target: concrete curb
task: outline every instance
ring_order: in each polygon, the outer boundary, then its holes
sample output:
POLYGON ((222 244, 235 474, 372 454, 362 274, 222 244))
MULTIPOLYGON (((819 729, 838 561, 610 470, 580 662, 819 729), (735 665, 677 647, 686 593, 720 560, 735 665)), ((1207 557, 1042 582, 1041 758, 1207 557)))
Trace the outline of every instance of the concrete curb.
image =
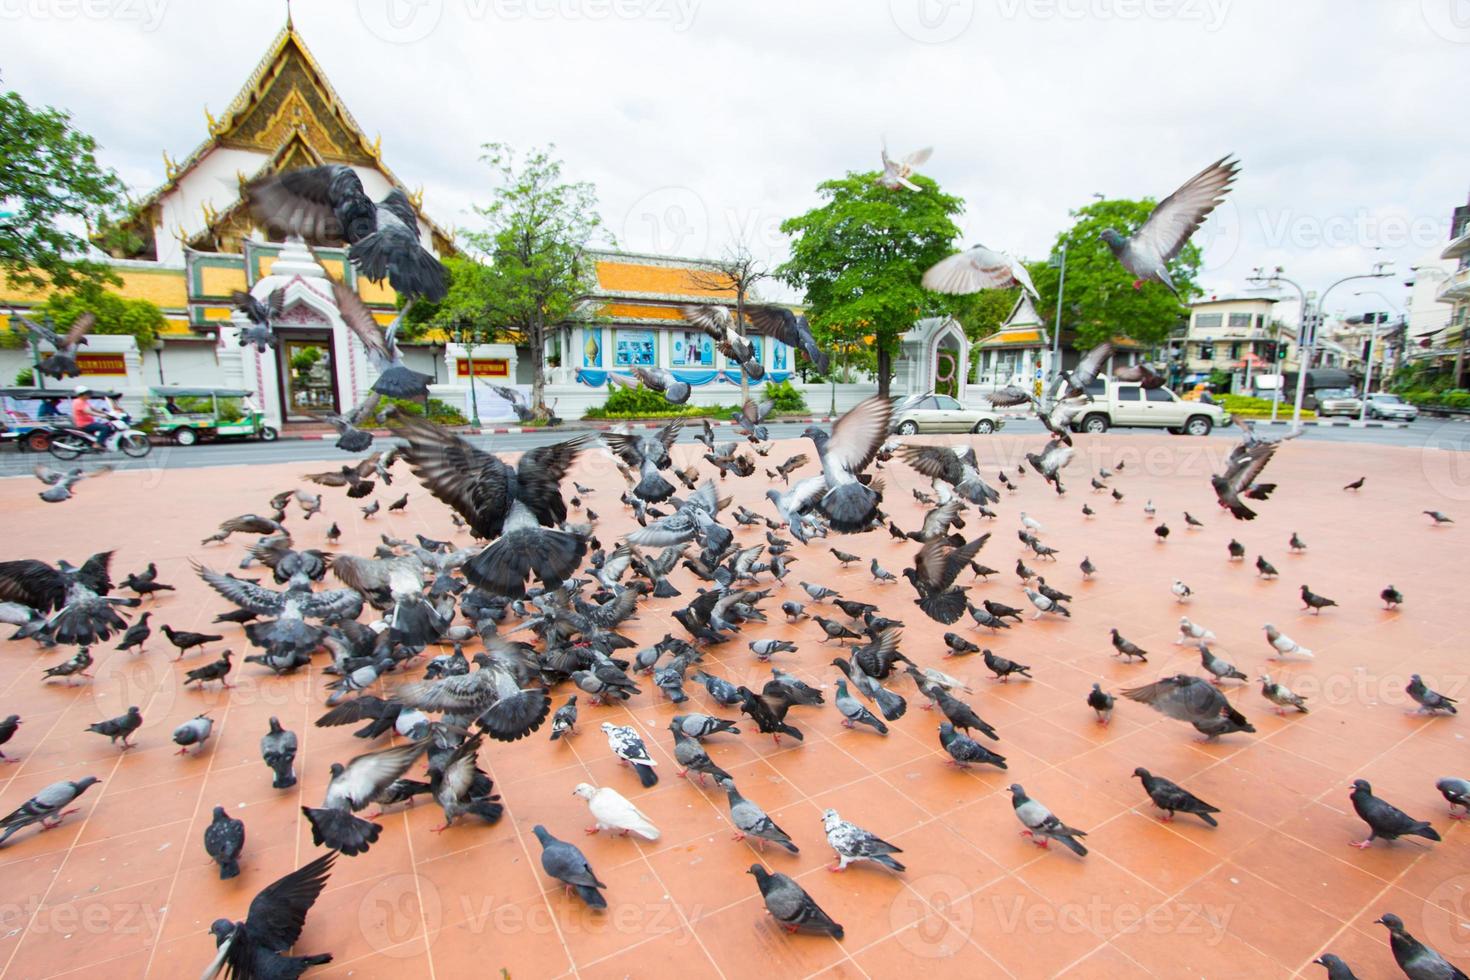
MULTIPOLYGON (((1342 420, 1333 419, 1320 419, 1316 420, 1304 420, 1299 424, 1303 426, 1357 428, 1373 428, 1396 429, 1406 428, 1411 423, 1405 422, 1342 420)), ((1281 419, 1274 421, 1262 419, 1252 421, 1254 425, 1291 425, 1291 421, 1287 419, 1281 419)))

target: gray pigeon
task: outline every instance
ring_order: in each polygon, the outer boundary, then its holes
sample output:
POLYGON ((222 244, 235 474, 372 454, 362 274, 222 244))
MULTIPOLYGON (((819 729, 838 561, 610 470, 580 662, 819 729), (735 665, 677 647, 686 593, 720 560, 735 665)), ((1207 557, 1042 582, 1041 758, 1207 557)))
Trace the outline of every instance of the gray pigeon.
POLYGON ((682 768, 678 774, 687 778, 690 771, 699 776, 702 784, 706 774, 718 782, 733 779, 728 773, 713 762, 698 740, 694 737, 684 733, 681 722, 676 719, 669 724, 675 743, 674 757, 682 768))
POLYGON ((782 927, 792 933, 801 931, 826 935, 839 940, 844 936, 843 927, 822 910, 805 890, 786 874, 770 872, 760 864, 752 864, 747 872, 755 876, 766 908, 782 927))
POLYGON ((726 791, 733 825, 736 829, 733 839, 740 840, 748 836, 756 839, 762 847, 765 841, 773 842, 793 854, 799 853, 799 849, 785 832, 757 805, 744 798, 740 793, 733 780, 728 778, 719 782, 726 791))
POLYGON ((1011 784, 1010 789, 1013 808, 1018 819, 1026 829, 1021 832, 1023 836, 1028 836, 1039 846, 1045 848, 1051 840, 1057 840, 1079 856, 1085 856, 1088 850, 1075 838, 1086 836, 1085 832, 1068 827, 1041 803, 1028 797, 1020 784, 1011 784))
POLYGON ((1467 975, 1444 959, 1439 953, 1416 939, 1407 932, 1402 921, 1397 915, 1389 913, 1374 921, 1390 929, 1390 944, 1395 960, 1405 975, 1412 980, 1467 980, 1467 975))
POLYGON ((285 789, 296 785, 297 779, 294 770, 294 763, 297 751, 297 738, 294 732, 285 730, 281 725, 278 718, 273 716, 269 720, 269 731, 262 737, 260 745, 263 760, 272 770, 274 774, 272 786, 277 789, 285 789))
POLYGON ((843 727, 852 728, 859 724, 871 727, 881 735, 888 735, 888 726, 858 700, 849 693, 846 680, 839 680, 836 684, 835 706, 843 716, 843 727))
POLYGON ((670 724, 672 730, 676 725, 679 731, 690 737, 703 740, 715 734, 726 733, 738 735, 740 731, 736 723, 704 714, 693 713, 685 715, 677 715, 672 718, 670 724))
POLYGON ((897 872, 906 871, 905 866, 890 856, 903 850, 884 841, 869 832, 841 818, 835 809, 826 809, 822 816, 828 842, 838 856, 839 863, 828 870, 843 872, 849 863, 860 861, 871 861, 897 872))
POLYGON ((1227 155, 1192 177, 1157 205, 1142 226, 1127 239, 1112 228, 1104 229, 1099 235, 1127 271, 1135 277, 1134 286, 1137 290, 1148 280, 1159 281, 1178 297, 1178 291, 1168 272, 1168 263, 1176 257, 1215 207, 1223 201, 1239 171, 1239 163, 1227 155))
POLYGON ((947 721, 939 725, 939 738, 942 746, 950 757, 948 763, 964 769, 973 763, 991 764, 1003 770, 1008 768, 1004 757, 991 751, 964 733, 957 732, 954 725, 947 721))
POLYGON ((1205 642, 1201 642, 1197 645, 1201 655, 1201 661, 1203 668, 1213 676, 1216 684, 1225 679, 1232 679, 1248 681, 1248 677, 1240 671, 1233 665, 1214 654, 1205 642))
POLYGON ((34 823, 40 823, 45 830, 56 827, 66 815, 76 812, 65 808, 100 779, 88 776, 76 781, 62 780, 46 786, 14 811, 0 819, 0 845, 4 844, 16 832, 34 823))
POLYGON ((1420 713, 1446 712, 1450 714, 1457 714, 1456 700, 1440 694, 1427 687, 1418 674, 1413 674, 1406 691, 1413 700, 1420 705, 1420 713))
POLYGON ((127 740, 141 725, 143 720, 138 706, 131 706, 124 715, 94 723, 88 727, 87 731, 108 736, 114 746, 120 738, 123 746, 124 750, 133 746, 127 740))
POLYGON ((532 829, 542 847, 541 864, 547 874, 565 885, 568 891, 575 891, 584 903, 594 909, 606 909, 607 903, 600 890, 609 886, 599 881, 582 852, 572 844, 560 840, 549 833, 543 825, 538 824, 532 829))
POLYGON ((204 713, 179 725, 172 734, 173 741, 181 747, 176 754, 182 755, 187 753, 190 746, 196 745, 202 748, 212 734, 213 720, 204 713))
POLYGON ((1312 961, 1315 965, 1321 965, 1326 969, 1328 980, 1357 980, 1356 976, 1341 958, 1331 953, 1325 953, 1312 961))
POLYGON ((1450 815, 1452 819, 1462 819, 1466 814, 1470 814, 1470 781, 1454 777, 1447 777, 1436 781, 1436 787, 1450 805, 1450 815), (1457 806, 1464 812, 1457 815, 1455 811, 1457 806))

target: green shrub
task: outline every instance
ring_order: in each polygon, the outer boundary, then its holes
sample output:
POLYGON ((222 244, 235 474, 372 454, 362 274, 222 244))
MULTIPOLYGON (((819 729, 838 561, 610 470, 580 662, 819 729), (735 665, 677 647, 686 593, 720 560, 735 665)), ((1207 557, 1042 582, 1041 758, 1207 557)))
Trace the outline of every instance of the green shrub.
POLYGON ((25 367, 18 371, 15 376, 13 384, 19 387, 29 387, 34 386, 34 372, 32 367, 25 367))
POLYGON ((591 407, 584 412, 583 418, 618 420, 645 418, 727 418, 738 409, 732 406, 716 405, 674 405, 669 403, 661 393, 640 386, 633 388, 615 387, 609 384, 609 391, 603 405, 591 407))
MULTIPOLYGON (((1248 418, 1270 417, 1273 400, 1240 395, 1212 395, 1216 402, 1232 414, 1248 418)), ((1280 415, 1290 416, 1293 406, 1293 400, 1283 399, 1278 410, 1280 415)), ((1305 419, 1316 419, 1315 412, 1304 409, 1301 416, 1305 419)))
POLYGON ((789 380, 769 383, 764 387, 764 397, 774 402, 774 412, 780 413, 804 414, 810 412, 803 395, 789 380))
MULTIPOLYGON (((399 416, 411 416, 417 418, 425 418, 442 425, 465 425, 469 420, 455 407, 437 399, 428 399, 427 412, 423 403, 416 400, 385 397, 381 399, 383 407, 392 406, 399 416)), ((390 414, 386 424, 391 427, 402 423, 390 414)))

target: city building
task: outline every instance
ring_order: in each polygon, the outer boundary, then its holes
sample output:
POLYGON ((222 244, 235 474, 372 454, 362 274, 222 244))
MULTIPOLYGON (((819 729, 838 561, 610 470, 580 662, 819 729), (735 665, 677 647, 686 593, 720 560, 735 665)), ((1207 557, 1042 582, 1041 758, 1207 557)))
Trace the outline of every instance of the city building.
POLYGON ((1414 267, 1415 277, 1411 301, 1406 358, 1452 374, 1454 387, 1470 386, 1470 350, 1466 347, 1470 339, 1470 255, 1470 203, 1456 207, 1452 213, 1449 242, 1436 258, 1414 267))
POLYGON ((1191 385, 1205 380, 1214 371, 1227 371, 1236 379, 1235 389, 1244 390, 1247 376, 1296 370, 1296 330, 1274 318, 1275 297, 1256 295, 1224 295, 1216 294, 1196 301, 1191 306, 1189 319, 1170 340, 1171 381, 1180 385, 1191 385))
MULTIPOLYGON (((998 329, 975 345, 978 351, 967 389, 974 396, 1009 386, 1022 387, 1039 395, 1052 372, 1052 328, 1039 314, 1030 295, 1022 291, 1011 310, 998 329)), ((1116 352, 1106 369, 1111 370, 1115 361, 1119 365, 1137 363, 1146 351, 1145 346, 1125 337, 1114 337, 1116 352)), ((1075 348, 1072 332, 1064 330, 1061 340, 1061 366, 1064 371, 1075 366, 1081 355, 1075 348)))

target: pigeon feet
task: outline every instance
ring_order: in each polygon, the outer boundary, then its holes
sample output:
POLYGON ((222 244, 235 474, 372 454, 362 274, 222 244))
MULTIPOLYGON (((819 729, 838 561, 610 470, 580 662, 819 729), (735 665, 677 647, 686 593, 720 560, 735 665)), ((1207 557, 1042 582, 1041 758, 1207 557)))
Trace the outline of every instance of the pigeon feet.
POLYGON ((827 871, 836 873, 845 871, 845 866, 839 863, 839 864, 827 866, 827 871))
POLYGON ((1371 838, 1363 841, 1350 841, 1349 845, 1359 849, 1367 849, 1371 844, 1372 842, 1371 838))
POLYGON ((594 825, 584 829, 584 834, 589 835, 594 835, 598 833, 600 829, 598 826, 594 825))

